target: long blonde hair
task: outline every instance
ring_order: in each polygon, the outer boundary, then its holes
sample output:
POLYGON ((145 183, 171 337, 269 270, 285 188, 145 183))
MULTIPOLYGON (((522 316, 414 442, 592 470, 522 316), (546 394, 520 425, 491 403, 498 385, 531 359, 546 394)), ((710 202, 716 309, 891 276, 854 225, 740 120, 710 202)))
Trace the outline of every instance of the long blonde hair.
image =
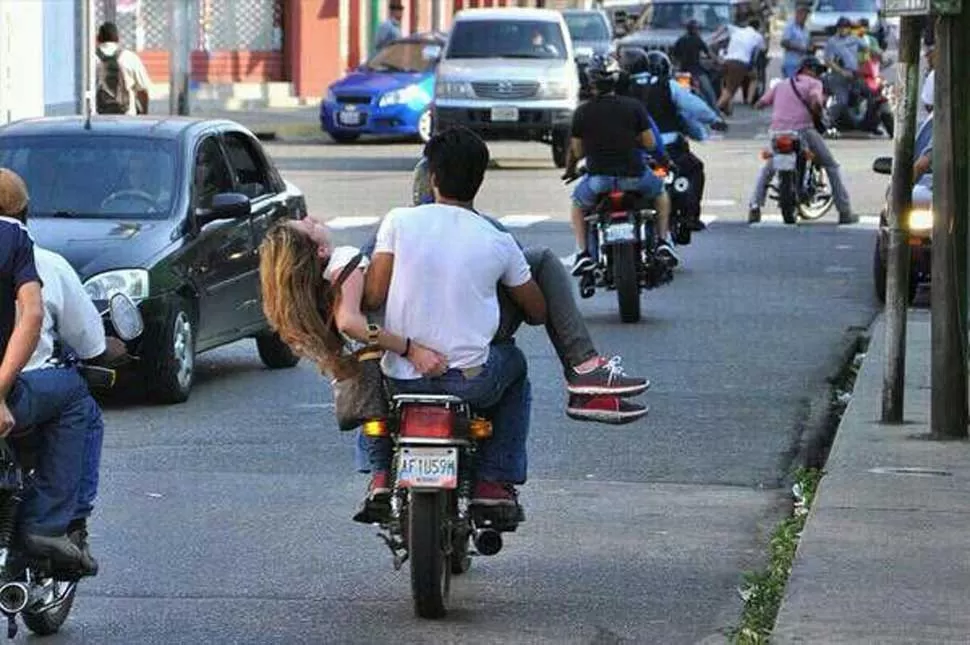
POLYGON ((298 354, 316 362, 321 371, 328 376, 340 380, 354 376, 359 368, 356 360, 343 353, 344 343, 334 324, 334 317, 341 293, 323 278, 323 264, 317 253, 317 245, 307 236, 282 223, 269 230, 260 246, 260 278, 264 313, 272 329, 298 354))

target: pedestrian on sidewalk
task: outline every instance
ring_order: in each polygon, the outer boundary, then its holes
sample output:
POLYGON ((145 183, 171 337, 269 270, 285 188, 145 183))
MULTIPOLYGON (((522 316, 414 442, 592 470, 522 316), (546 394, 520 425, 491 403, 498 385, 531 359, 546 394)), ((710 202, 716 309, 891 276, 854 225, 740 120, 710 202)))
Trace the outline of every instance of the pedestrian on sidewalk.
POLYGON ((378 52, 390 43, 402 37, 402 23, 404 8, 400 0, 391 0, 388 9, 389 15, 388 19, 381 24, 378 29, 375 36, 375 53, 378 52))
POLYGON ((98 28, 96 55, 97 60, 96 73, 96 113, 101 114, 147 114, 148 110, 151 81, 143 62, 134 52, 121 46, 118 28, 113 22, 105 22, 98 28))

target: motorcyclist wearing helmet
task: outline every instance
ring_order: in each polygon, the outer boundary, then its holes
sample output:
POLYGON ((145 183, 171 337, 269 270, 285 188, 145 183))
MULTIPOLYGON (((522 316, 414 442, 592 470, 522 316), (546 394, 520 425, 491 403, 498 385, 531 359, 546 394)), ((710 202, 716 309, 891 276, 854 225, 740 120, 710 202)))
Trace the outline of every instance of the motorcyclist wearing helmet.
POLYGON ((629 94, 643 103, 661 131, 661 139, 666 152, 676 165, 680 173, 690 181, 692 188, 690 195, 688 216, 693 230, 700 230, 704 228, 700 218, 705 179, 704 164, 690 149, 688 137, 701 142, 709 137, 708 128, 722 130, 726 127, 720 116, 699 97, 679 85, 672 75, 672 65, 666 55, 658 51, 646 53, 639 49, 627 49, 621 53, 621 64, 631 75, 629 94))
POLYGON ((674 253, 669 226, 671 204, 662 180, 654 175, 645 162, 643 150, 655 150, 660 145, 650 128, 650 117, 642 103, 630 97, 617 95, 615 90, 619 74, 604 57, 597 56, 590 63, 587 73, 594 97, 578 107, 573 117, 566 169, 563 179, 576 177, 578 161, 585 157, 588 173, 579 180, 573 192, 572 225, 577 244, 577 254, 572 270, 573 275, 578 276, 592 270, 596 266, 588 251, 586 225, 584 214, 594 207, 599 194, 613 189, 637 191, 653 201, 657 214, 658 254, 674 266, 680 261, 674 253))
MULTIPOLYGON (((756 104, 757 109, 773 106, 770 132, 797 132, 803 143, 815 156, 816 162, 824 168, 832 188, 835 204, 840 214, 839 224, 849 224, 857 222, 858 218, 852 213, 849 195, 841 176, 839 164, 828 148, 822 135, 815 127, 815 119, 822 113, 823 87, 819 78, 826 68, 824 64, 814 56, 807 56, 802 62, 795 76, 772 87, 756 104)), ((768 186, 775 174, 770 159, 761 169, 750 201, 749 222, 759 222, 768 186)))

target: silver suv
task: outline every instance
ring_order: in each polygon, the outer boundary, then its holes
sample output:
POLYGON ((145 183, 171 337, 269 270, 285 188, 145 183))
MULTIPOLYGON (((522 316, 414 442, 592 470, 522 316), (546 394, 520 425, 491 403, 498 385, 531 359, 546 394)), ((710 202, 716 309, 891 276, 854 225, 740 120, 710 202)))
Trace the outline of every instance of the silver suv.
POLYGON ((556 11, 539 9, 498 8, 465 10, 456 15, 445 50, 437 69, 433 110, 433 122, 436 132, 456 124, 468 127, 488 139, 538 141, 552 145, 554 163, 560 168, 565 166, 569 127, 578 102, 579 82, 571 38, 562 14, 556 11))

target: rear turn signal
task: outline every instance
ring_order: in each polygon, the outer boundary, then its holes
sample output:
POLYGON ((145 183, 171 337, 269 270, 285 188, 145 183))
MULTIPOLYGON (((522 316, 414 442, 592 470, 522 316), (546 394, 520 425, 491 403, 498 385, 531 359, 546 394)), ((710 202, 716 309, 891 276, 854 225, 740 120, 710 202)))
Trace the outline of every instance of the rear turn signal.
POLYGON ((387 427, 385 421, 382 419, 372 419, 364 422, 363 427, 363 434, 368 437, 375 438, 383 437, 387 436, 387 427))
POLYGON ((475 417, 470 420, 469 425, 469 433, 472 438, 476 440, 482 440, 490 438, 492 435, 492 423, 488 420, 483 418, 475 417))

